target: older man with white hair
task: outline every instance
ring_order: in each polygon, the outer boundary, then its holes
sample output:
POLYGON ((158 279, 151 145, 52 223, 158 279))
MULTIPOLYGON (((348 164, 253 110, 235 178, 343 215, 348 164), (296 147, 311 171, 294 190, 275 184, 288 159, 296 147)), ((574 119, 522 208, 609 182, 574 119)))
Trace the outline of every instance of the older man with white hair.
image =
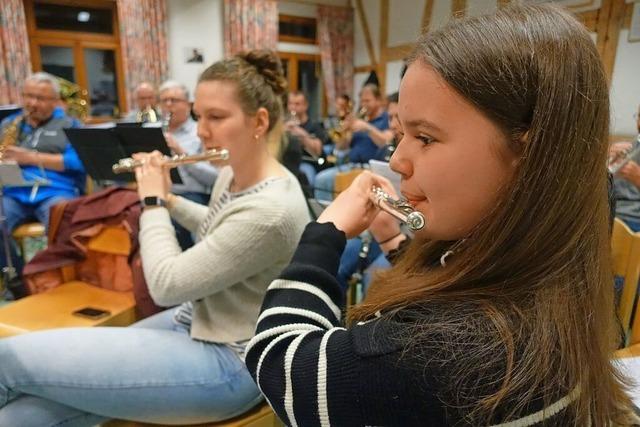
MULTIPOLYGON (((0 140, 4 147, 3 160, 13 160, 20 166, 25 180, 44 182, 33 187, 4 187, 3 206, 9 232, 24 222, 36 220, 48 226, 49 208, 62 200, 75 197, 81 193, 85 185, 86 175, 81 161, 64 134, 63 129, 76 126, 76 122, 65 114, 64 110, 59 106, 60 98, 60 87, 57 79, 48 73, 38 72, 28 77, 24 83, 22 111, 6 118, 0 124, 0 140)), ((21 271, 21 263, 12 247, 11 253, 18 272, 21 271)), ((4 244, 0 244, 0 264, 5 267, 4 244)))

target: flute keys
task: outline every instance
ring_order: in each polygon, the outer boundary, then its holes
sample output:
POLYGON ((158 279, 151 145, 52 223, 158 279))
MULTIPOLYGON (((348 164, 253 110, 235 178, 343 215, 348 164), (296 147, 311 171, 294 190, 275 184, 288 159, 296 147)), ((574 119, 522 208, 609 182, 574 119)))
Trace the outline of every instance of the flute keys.
POLYGON ((425 226, 426 222, 424 217, 422 213, 418 212, 412 212, 407 216, 406 221, 407 226, 413 231, 421 230, 425 226))

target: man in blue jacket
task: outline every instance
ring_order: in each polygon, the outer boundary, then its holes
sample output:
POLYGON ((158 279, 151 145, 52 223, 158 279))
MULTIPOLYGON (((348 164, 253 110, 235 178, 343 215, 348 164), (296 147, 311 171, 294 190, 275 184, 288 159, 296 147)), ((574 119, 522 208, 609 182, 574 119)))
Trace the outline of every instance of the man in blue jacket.
MULTIPOLYGON (((63 131, 64 128, 76 127, 77 122, 66 115, 60 104, 60 87, 56 78, 48 73, 37 72, 26 79, 23 90, 23 108, 21 112, 8 117, 0 123, 0 138, 3 148, 2 161, 14 161, 20 166, 25 181, 37 183, 27 187, 4 187, 3 205, 7 228, 9 234, 19 225, 26 222, 36 220, 48 226, 49 208, 62 200, 75 197, 82 193, 86 178, 84 168, 77 154, 68 141, 63 131)), ((12 241, 9 249, 18 274, 22 269, 21 261, 17 256, 12 241)), ((6 266, 6 258, 3 243, 0 247, 0 265, 6 266)))

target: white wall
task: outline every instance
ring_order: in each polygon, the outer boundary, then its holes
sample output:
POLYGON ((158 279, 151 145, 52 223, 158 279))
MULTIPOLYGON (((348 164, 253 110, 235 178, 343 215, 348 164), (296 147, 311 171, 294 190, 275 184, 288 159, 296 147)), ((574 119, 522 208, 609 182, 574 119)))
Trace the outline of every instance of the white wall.
POLYGON ((640 101, 640 80, 638 77, 640 74, 640 42, 628 43, 628 30, 622 30, 619 37, 618 46, 611 86, 611 99, 612 117, 611 130, 613 134, 620 135, 631 135, 635 136, 637 133, 636 122, 633 118, 633 114, 637 112, 640 101))
MULTIPOLYGON (((640 71, 640 42, 631 43, 627 42, 628 30, 621 30, 611 86, 612 134, 635 135, 637 131, 633 116, 640 102, 640 86, 638 78, 640 71)), ((425 0, 389 0, 389 36, 388 41, 390 46, 397 46, 415 41, 421 32, 420 24, 425 0)), ((362 0, 377 61, 379 59, 380 0, 362 0)), ((361 24, 357 12, 355 16, 355 52, 354 65, 359 66, 371 65, 361 24)), ((431 29, 439 28, 451 18, 452 0, 434 0, 430 25, 431 29)), ((384 90, 387 95, 398 90, 402 61, 394 61, 386 65, 386 82, 384 90)), ((497 0, 467 0, 467 14, 473 16, 490 13, 497 9, 497 0)), ((364 73, 354 75, 354 93, 355 99, 366 77, 364 73)), ((574 10, 577 11, 590 10, 599 8, 602 0, 594 0, 589 6, 574 10)), ((562 0, 557 3, 568 5, 584 3, 578 0, 562 0)))
POLYGON ((170 77, 186 85, 190 90, 192 97, 199 74, 209 65, 224 57, 223 26, 223 0, 168 0, 167 4, 168 14, 168 41, 169 69, 170 77), (185 48, 202 48, 204 58, 204 62, 200 64, 196 63, 186 63, 185 54, 185 48))

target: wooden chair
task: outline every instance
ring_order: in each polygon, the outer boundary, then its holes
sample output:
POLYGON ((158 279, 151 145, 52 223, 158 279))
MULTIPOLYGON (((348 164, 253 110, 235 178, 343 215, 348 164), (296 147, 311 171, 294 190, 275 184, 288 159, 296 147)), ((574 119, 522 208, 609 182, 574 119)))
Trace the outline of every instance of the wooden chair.
POLYGON ((339 172, 336 174, 334 186, 334 197, 336 196, 349 187, 353 181, 363 170, 363 169, 356 168, 349 171, 339 172))
MULTIPOLYGON (((640 274, 640 234, 632 232, 630 228, 622 221, 616 217, 614 224, 611 243, 612 247, 612 257, 614 270, 614 274, 624 280, 621 294, 618 305, 618 314, 624 333, 625 343, 629 343, 631 336, 630 332, 631 326, 631 319, 637 297, 637 285, 640 274)), ((640 335, 640 326, 637 333, 640 335)))
POLYGON ((5 337, 33 331, 67 327, 120 326, 128 326, 136 320, 134 298, 132 292, 118 292, 104 289, 81 282, 75 281, 58 286, 49 291, 26 297, 0 308, 0 337, 5 337), (72 312, 87 307, 96 308, 110 312, 108 316, 95 320, 77 316, 72 312))
POLYGON ((27 261, 25 258, 25 242, 27 238, 44 238, 45 234, 45 229, 44 225, 38 222, 31 223, 26 223, 19 226, 13 231, 12 236, 14 240, 15 240, 19 247, 21 256, 27 261))
MULTIPOLYGON (((185 425, 182 427, 272 427, 283 427, 284 425, 266 403, 264 403, 246 413, 228 420, 219 422, 209 423, 194 425, 185 425)), ((102 424, 102 427, 163 427, 160 425, 118 420, 113 420, 102 424)))

